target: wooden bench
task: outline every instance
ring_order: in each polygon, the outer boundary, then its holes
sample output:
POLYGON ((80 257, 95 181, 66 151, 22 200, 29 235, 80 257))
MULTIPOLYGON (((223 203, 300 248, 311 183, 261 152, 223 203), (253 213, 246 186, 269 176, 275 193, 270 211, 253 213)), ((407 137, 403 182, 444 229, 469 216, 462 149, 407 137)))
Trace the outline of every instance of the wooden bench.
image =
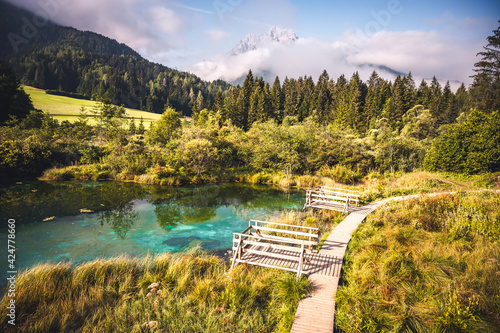
POLYGON ((353 204, 357 206, 359 205, 359 200, 360 192, 358 191, 322 186, 316 186, 306 191, 306 202, 304 206, 304 209, 308 207, 326 209, 340 211, 343 213, 348 212, 349 206, 353 204))
POLYGON ((304 254, 308 248, 312 252, 313 246, 318 245, 318 228, 291 225, 255 220, 249 220, 249 226, 241 233, 233 233, 233 244, 232 246, 233 254, 231 270, 239 263, 244 263, 248 264, 274 268, 296 272, 298 278, 303 274, 308 274, 307 270, 303 272, 304 254), (296 264, 296 268, 290 267, 296 264))

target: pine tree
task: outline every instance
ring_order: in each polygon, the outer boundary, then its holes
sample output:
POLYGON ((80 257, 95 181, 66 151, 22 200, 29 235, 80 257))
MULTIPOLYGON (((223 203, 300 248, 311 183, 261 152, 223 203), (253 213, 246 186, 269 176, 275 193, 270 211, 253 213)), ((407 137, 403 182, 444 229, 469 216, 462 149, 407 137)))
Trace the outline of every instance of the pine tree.
POLYGON ((271 103, 270 88, 269 83, 265 82, 264 87, 259 97, 259 109, 262 113, 261 118, 260 120, 264 122, 272 118, 272 108, 271 103))
POLYGON ((270 95, 272 112, 272 117, 279 122, 281 122, 283 118, 283 109, 284 99, 283 95, 280 81, 278 76, 276 76, 275 80, 272 86, 270 95))
POLYGON ((262 120, 262 115, 263 111, 259 108, 262 107, 262 103, 263 102, 259 103, 259 99, 261 96, 262 91, 259 85, 257 85, 255 90, 253 92, 250 101, 250 105, 248 119, 248 124, 250 128, 251 126, 255 121, 262 120))
POLYGON ((250 109, 250 102, 251 98, 254 88, 254 79, 253 74, 250 69, 244 81, 243 86, 238 97, 237 108, 238 115, 237 118, 237 122, 239 127, 246 131, 249 128, 248 117, 250 109))
POLYGON ((443 96, 441 104, 441 108, 443 111, 443 123, 447 124, 450 123, 454 122, 456 118, 458 115, 455 114, 454 106, 455 102, 455 97, 452 91, 451 90, 450 82, 448 80, 443 90, 443 96))
POLYGON ((467 114, 470 109, 470 103, 469 94, 466 87, 464 83, 462 83, 460 87, 456 90, 455 96, 452 116, 454 117, 453 121, 455 121, 461 114, 465 112, 467 114))
POLYGON ((343 73, 338 79, 335 86, 334 91, 333 98, 334 96, 332 109, 333 111, 333 118, 334 122, 344 127, 348 127, 349 125, 348 114, 349 110, 348 91, 348 83, 343 73))
POLYGON ((146 132, 144 124, 143 117, 141 116, 138 128, 137 129, 136 134, 142 135, 146 132))
POLYGON ((130 135, 135 135, 137 130, 136 124, 135 123, 135 119, 131 119, 129 124, 129 128, 128 131, 130 135))
POLYGON ((319 77, 316 85, 313 96, 313 107, 316 111, 316 114, 320 122, 328 121, 330 102, 330 96, 328 88, 329 76, 325 69, 319 77))
POLYGON ((390 94, 390 90, 388 82, 381 78, 376 71, 373 71, 367 83, 367 93, 365 103, 365 115, 366 119, 365 121, 369 128, 374 124, 376 119, 381 116, 382 111, 385 103, 390 94))
POLYGON ((442 105, 442 93, 441 86, 436 77, 434 75, 430 88, 430 96, 429 109, 432 115, 436 120, 438 126, 444 124, 444 114, 441 109, 442 105))
POLYGON ((430 89, 425 80, 422 80, 420 85, 417 91, 416 102, 416 104, 421 105, 425 108, 423 109, 428 109, 430 104, 431 96, 431 94, 430 89))
POLYGON ((366 96, 366 86, 361 80, 359 76, 358 72, 355 72, 351 78, 349 84, 349 97, 348 126, 361 132, 367 131, 368 126, 367 122, 365 124, 366 118, 364 112, 364 104, 366 96))
POLYGON ((405 113, 410 109, 415 106, 416 96, 416 90, 415 83, 412 76, 411 72, 409 72, 409 74, 403 78, 404 94, 404 113, 405 113))
POLYGON ((217 112, 219 112, 218 111, 222 113, 222 109, 224 104, 224 99, 221 88, 220 88, 216 94, 214 102, 214 111, 217 112))
POLYGON ((474 80, 470 93, 471 95, 472 106, 484 112, 491 112, 495 110, 500 110, 500 27, 493 31, 494 35, 487 37, 488 43, 483 52, 477 54, 482 57, 481 61, 476 62, 474 71, 477 73, 473 76, 474 80))
POLYGON ((392 128, 402 128, 401 120, 403 116, 406 112, 405 93, 403 80, 399 74, 396 79, 392 88, 391 101, 387 110, 387 117, 392 128))

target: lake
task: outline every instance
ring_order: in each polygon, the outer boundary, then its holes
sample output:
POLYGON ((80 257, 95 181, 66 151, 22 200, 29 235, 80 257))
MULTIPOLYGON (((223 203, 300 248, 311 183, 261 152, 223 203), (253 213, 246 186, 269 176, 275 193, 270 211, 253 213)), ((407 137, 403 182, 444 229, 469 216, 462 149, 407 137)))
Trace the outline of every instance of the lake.
POLYGON ((241 184, 222 184, 191 187, 169 187, 118 182, 47 182, 35 181, 0 188, 0 216, 2 220, 0 231, 0 267, 4 276, 8 270, 7 254, 7 219, 16 219, 15 238, 15 264, 17 270, 29 267, 39 262, 80 262, 126 254, 133 256, 180 251, 199 241, 205 250, 231 249, 232 232, 242 232, 250 219, 266 219, 284 209, 300 209, 304 203, 304 194, 297 190, 285 192, 278 187, 241 184))

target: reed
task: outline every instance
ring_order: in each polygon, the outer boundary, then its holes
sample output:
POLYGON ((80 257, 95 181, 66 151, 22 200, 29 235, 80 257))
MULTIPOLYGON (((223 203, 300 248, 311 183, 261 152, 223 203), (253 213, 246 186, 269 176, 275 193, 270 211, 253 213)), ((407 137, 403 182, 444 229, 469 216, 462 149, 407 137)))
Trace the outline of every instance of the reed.
POLYGON ((0 303, 1 308, 0 331, 5 332, 61 332, 70 331, 95 332, 130 331, 144 332, 148 331, 189 332, 215 331, 220 332, 253 331, 286 331, 290 329, 299 300, 308 292, 310 286, 306 278, 296 281, 293 273, 240 265, 227 275, 228 266, 219 258, 205 254, 198 247, 179 255, 165 254, 141 259, 124 257, 96 260, 76 266, 69 264, 41 264, 22 273, 17 277, 16 304, 17 317, 15 328, 7 323, 6 309, 9 299, 5 296, 0 303))
POLYGON ((339 327, 347 332, 368 331, 469 332, 496 332, 500 326, 500 265, 500 213, 498 209, 500 202, 500 194, 486 193, 459 193, 393 203, 381 208, 367 219, 353 236, 347 254, 342 278, 343 282, 337 293, 336 321, 339 327))

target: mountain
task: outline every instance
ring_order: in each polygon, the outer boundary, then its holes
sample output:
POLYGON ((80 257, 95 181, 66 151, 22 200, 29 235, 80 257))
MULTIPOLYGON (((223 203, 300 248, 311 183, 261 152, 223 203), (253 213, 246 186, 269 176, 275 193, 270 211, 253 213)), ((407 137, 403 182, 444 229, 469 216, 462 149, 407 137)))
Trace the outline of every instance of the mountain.
POLYGON ((254 34, 249 34, 242 39, 229 53, 231 55, 237 55, 245 53, 254 50, 256 50, 260 47, 274 43, 279 44, 289 44, 294 42, 299 39, 292 30, 288 29, 283 29, 275 27, 272 27, 267 33, 262 35, 258 36, 254 34))
POLYGON ((19 8, 0 0, 0 61, 11 67, 13 71, 22 84, 28 85, 44 89, 53 89, 77 93, 93 99, 97 96, 107 97, 115 104, 160 113, 166 103, 170 103, 173 107, 189 116, 193 110, 211 106, 218 90, 228 90, 230 85, 220 80, 209 83, 192 74, 171 69, 165 66, 148 61, 131 48, 112 39, 90 31, 82 31, 69 27, 61 26, 49 21, 43 21, 31 12, 19 8))

